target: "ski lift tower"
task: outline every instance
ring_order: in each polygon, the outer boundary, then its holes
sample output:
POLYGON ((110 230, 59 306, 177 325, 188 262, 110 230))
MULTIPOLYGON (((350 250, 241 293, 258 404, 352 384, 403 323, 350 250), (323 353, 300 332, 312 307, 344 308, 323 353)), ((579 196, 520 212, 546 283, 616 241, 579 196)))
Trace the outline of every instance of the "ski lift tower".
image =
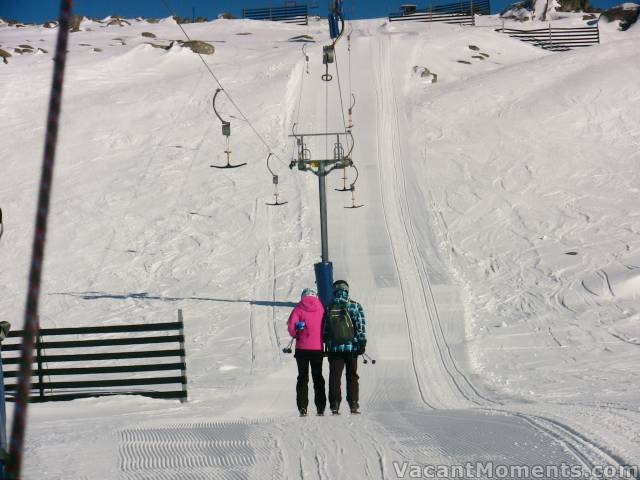
POLYGON ((333 299, 333 266, 329 258, 327 214, 326 189, 326 176, 334 170, 348 168, 354 165, 351 156, 354 144, 353 137, 349 130, 337 133, 296 133, 294 124, 294 132, 289 136, 295 138, 297 149, 297 159, 293 159, 290 164, 291 169, 296 167, 300 171, 310 172, 318 176, 321 233, 321 262, 315 264, 314 267, 319 296, 322 302, 326 307, 333 299), (334 138, 333 158, 312 159, 307 139, 317 137, 334 138), (345 147, 349 143, 349 151, 345 154, 345 147))
MULTIPOLYGON (((291 137, 295 138, 297 149, 297 157, 290 162, 290 169, 296 167, 301 171, 311 172, 318 177, 321 230, 321 262, 314 265, 318 294, 325 307, 333 301, 333 266, 329 259, 326 193, 326 176, 336 169, 343 169, 353 166, 351 155, 354 143, 352 133, 347 129, 338 133, 296 133, 294 124, 291 137), (333 138, 334 145, 332 158, 312 158, 312 153, 308 146, 308 140, 314 140, 322 138, 328 141, 333 138), (350 145, 347 153, 345 153, 345 145, 350 145)), ((331 81, 332 77, 329 73, 329 64, 334 62, 334 52, 335 44, 343 34, 345 24, 343 12, 342 0, 329 0, 329 12, 328 19, 330 36, 333 40, 331 44, 323 47, 323 63, 326 67, 325 74, 321 77, 323 81, 331 81)))

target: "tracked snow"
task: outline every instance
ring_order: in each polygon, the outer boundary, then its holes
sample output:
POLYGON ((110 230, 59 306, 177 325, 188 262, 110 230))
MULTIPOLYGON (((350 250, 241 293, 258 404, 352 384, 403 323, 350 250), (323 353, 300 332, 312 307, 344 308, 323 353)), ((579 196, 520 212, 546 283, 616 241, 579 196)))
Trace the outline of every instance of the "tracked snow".
MULTIPOLYGON (((197 56, 176 42, 183 34, 172 19, 155 24, 132 20, 122 28, 86 20, 71 38, 41 315, 42 327, 101 325, 173 320, 178 308, 184 311, 190 401, 184 404, 140 398, 101 398, 31 406, 24 478, 399 478, 402 465, 458 465, 479 462, 518 466, 640 464, 637 363, 640 359, 639 246, 635 196, 638 190, 640 30, 621 32, 603 25, 602 45, 571 52, 550 53, 497 33, 497 18, 478 19, 478 26, 388 24, 382 19, 353 22, 351 79, 345 41, 337 49, 345 107, 349 83, 359 99, 354 111, 355 161, 360 171, 357 195, 364 208, 347 211, 351 196, 332 191, 342 185, 339 173, 329 177, 329 250, 338 277, 347 278, 367 314, 370 353, 378 359, 376 365, 360 365, 363 416, 297 418, 295 403, 295 362, 281 351, 288 341, 285 321, 302 288, 313 285, 313 264, 319 257, 316 179, 287 168, 293 149, 287 137, 295 121, 299 132, 343 128, 337 81, 322 83, 322 44, 329 40, 324 21, 304 27, 243 20, 184 25, 190 36, 216 46, 207 62, 279 158, 273 163, 286 205, 271 209, 272 183, 265 163, 268 151, 228 101, 219 104, 233 126, 233 158, 249 166, 222 172, 208 166, 225 163, 225 144, 210 103, 217 86, 197 56), (307 76, 300 44, 290 38, 309 34, 310 72, 307 76)), ((0 116, 2 123, 0 199, 6 229, 0 244, 0 318, 21 325, 53 47, 56 29, 0 26, 0 43, 6 51, 28 43, 45 51, 12 55, 0 68, 0 116)), ((333 147, 320 142, 312 147, 319 156, 333 147)), ((558 24, 580 24, 579 17, 570 15, 558 24)))

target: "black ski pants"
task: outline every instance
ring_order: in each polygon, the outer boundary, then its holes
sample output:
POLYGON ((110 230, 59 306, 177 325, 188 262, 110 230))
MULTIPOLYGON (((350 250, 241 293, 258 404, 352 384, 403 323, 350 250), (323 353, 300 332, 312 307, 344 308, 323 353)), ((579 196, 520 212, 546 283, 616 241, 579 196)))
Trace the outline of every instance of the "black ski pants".
POLYGON ((298 373, 296 389, 296 398, 298 410, 307 409, 308 405, 308 393, 309 367, 311 367, 311 372, 313 380, 314 392, 314 402, 318 412, 324 412, 326 405, 325 380, 322 373, 323 359, 323 351, 296 350, 295 355, 298 369, 298 373))
POLYGON ((329 353, 328 357, 330 370, 329 379, 329 403, 331 408, 339 407, 342 398, 341 389, 342 371, 346 370, 346 387, 347 385, 346 397, 347 401, 350 406, 357 406, 359 401, 359 377, 357 373, 357 355, 354 353, 329 353))

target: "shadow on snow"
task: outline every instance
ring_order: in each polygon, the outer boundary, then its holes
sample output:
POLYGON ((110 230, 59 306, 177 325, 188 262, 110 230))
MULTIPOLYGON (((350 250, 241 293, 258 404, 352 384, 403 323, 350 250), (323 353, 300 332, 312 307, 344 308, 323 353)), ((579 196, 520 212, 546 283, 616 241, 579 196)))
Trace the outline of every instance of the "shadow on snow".
POLYGON ((99 300, 103 299, 122 300, 134 299, 135 300, 146 300, 170 302, 185 301, 189 300, 194 301, 218 302, 231 303, 244 303, 257 306, 284 307, 294 307, 298 304, 291 302, 269 301, 234 299, 226 299, 206 297, 170 297, 155 295, 151 295, 146 292, 120 294, 101 292, 56 292, 49 295, 62 295, 71 296, 87 300, 99 300))

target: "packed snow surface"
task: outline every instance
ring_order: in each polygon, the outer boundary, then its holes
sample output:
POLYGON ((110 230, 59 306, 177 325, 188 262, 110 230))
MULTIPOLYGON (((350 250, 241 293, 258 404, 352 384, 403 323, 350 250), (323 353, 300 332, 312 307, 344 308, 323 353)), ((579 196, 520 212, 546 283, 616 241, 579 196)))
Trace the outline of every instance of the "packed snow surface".
MULTIPOLYGON (((191 38, 214 44, 215 54, 203 58, 277 157, 272 162, 286 206, 271 207, 273 187, 265 162, 269 150, 226 98, 220 99, 221 114, 232 120, 232 161, 249 165, 232 171, 209 168, 225 163, 225 143, 210 103, 217 85, 196 54, 172 41, 185 39, 173 20, 119 27, 86 20, 70 40, 40 317, 42 327, 105 325, 174 320, 180 308, 185 313, 189 403, 133 397, 101 398, 30 406, 24 478, 42 479, 273 478, 409 478, 410 468, 437 464, 447 468, 478 462, 507 466, 575 467, 587 471, 597 465, 640 464, 638 364, 640 360, 640 211, 638 207, 640 146, 640 30, 618 32, 615 26, 602 25, 602 45, 564 53, 550 53, 497 33, 499 20, 489 16, 473 27, 358 21, 351 23, 351 56, 345 37, 336 45, 344 109, 355 92, 353 160, 360 170, 355 199, 364 208, 352 209, 339 172, 329 175, 329 242, 336 278, 346 278, 367 315, 368 351, 378 363, 359 366, 362 416, 298 418, 295 403, 295 361, 281 350, 287 343, 286 320, 302 289, 314 285, 313 265, 320 257, 316 178, 287 167, 295 148, 288 137, 295 122, 297 132, 343 131, 338 79, 322 83, 322 45, 329 41, 325 22, 312 22, 308 27, 241 20, 184 25, 191 38), (309 75, 300 43, 288 39, 308 34, 309 75), (438 78, 415 75, 425 68, 438 78)), ((0 199, 6 230, 0 242, 0 318, 21 327, 55 39, 57 28, 0 26, 0 47, 13 54, 0 68, 0 117, 2 121, 0 199), (37 53, 13 53, 23 43, 43 49, 37 53)), ((309 143, 315 159, 332 155, 333 140, 309 143)), ((558 25, 584 25, 579 16, 567 16, 558 25)))

